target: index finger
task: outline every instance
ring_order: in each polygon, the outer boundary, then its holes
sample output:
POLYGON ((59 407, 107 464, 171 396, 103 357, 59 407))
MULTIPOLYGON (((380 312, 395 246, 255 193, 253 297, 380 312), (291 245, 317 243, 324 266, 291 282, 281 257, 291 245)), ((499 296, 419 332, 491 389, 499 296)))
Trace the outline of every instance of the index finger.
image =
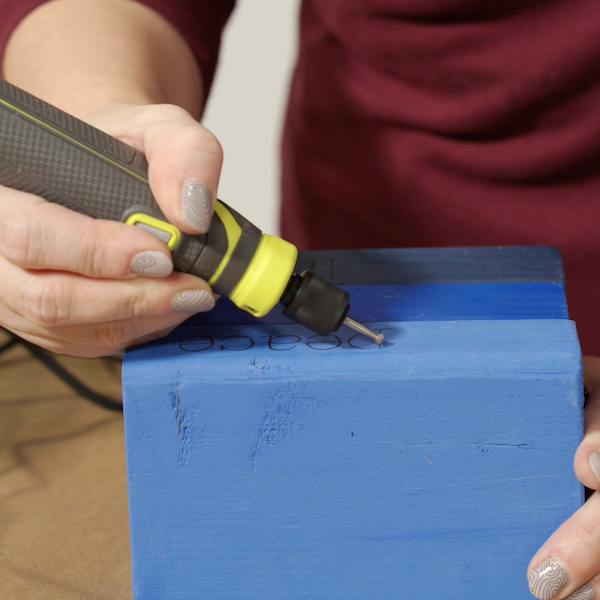
POLYGON ((168 250, 164 243, 153 235, 136 227, 115 222, 94 219, 27 193, 0 186, 0 254, 11 263, 23 269, 36 270, 67 271, 93 278, 108 279, 123 279, 139 275, 165 277, 173 271, 173 264, 168 250))

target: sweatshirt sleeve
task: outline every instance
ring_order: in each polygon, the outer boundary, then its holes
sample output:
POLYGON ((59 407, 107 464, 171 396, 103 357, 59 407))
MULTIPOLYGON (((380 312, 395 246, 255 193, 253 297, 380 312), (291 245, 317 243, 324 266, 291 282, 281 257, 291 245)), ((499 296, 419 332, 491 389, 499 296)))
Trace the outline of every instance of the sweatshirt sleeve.
POLYGON ((234 7, 235 0, 139 0, 143 4, 153 9, 174 26, 186 41, 193 52, 201 69, 206 99, 213 81, 217 63, 222 31, 234 7))
MULTIPOLYGON (((221 37, 222 32, 235 4, 235 0, 136 0, 154 10, 175 27, 186 41, 193 52, 202 72, 205 91, 205 96, 208 96, 216 68, 221 37)), ((0 67, 3 62, 5 48, 10 35, 22 19, 35 9, 49 0, 0 0, 0 67)))
POLYGON ((39 6, 48 0, 0 0, 0 75, 4 76, 2 67, 4 59, 4 53, 7 42, 12 32, 23 18, 39 6))

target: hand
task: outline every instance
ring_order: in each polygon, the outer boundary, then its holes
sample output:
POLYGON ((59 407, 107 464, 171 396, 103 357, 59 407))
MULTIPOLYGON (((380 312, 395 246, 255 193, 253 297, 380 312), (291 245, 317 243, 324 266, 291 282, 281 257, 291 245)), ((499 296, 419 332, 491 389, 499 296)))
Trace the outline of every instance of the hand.
POLYGON ((595 491, 585 504, 557 529, 534 556, 528 568, 528 578, 531 591, 536 597, 548 600, 551 598, 575 600, 593 600, 600 597, 600 491, 600 406, 600 358, 592 357, 584 357, 584 376, 586 388, 590 394, 585 410, 584 425, 584 438, 576 452, 574 462, 575 473, 582 484, 595 491))
MULTIPOLYGON (((31 195, 0 186, 0 324, 17 335, 52 351, 80 356, 100 356, 114 353, 126 346, 164 336, 193 313, 208 310, 214 306, 214 298, 207 283, 191 275, 174 273, 170 254, 165 244, 146 231, 120 223, 92 219, 31 195)), ((181 108, 168 105, 143 106, 115 105, 97 111, 86 118, 88 122, 145 153, 149 163, 149 181, 156 199, 167 218, 185 233, 203 233, 208 229, 214 205, 222 161, 221 147, 214 137, 181 108)))

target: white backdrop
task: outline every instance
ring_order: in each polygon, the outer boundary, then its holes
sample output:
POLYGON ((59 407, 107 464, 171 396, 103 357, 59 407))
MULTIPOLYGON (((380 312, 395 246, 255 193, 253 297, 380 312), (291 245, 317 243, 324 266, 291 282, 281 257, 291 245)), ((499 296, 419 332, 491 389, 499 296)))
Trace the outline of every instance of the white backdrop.
POLYGON ((238 0, 236 8, 224 33, 218 70, 202 123, 217 136, 223 147, 225 157, 218 196, 267 233, 278 233, 279 193, 279 147, 281 127, 287 99, 288 84, 296 53, 299 0, 238 0))

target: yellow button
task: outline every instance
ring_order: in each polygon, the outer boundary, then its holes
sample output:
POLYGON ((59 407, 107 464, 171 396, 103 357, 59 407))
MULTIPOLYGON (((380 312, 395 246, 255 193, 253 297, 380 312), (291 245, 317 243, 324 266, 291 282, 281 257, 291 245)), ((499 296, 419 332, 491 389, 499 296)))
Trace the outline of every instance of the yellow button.
POLYGON ((179 230, 170 223, 144 213, 138 212, 128 216, 124 223, 140 227, 151 233, 166 243, 167 247, 171 250, 176 246, 180 238, 181 234, 179 230))

